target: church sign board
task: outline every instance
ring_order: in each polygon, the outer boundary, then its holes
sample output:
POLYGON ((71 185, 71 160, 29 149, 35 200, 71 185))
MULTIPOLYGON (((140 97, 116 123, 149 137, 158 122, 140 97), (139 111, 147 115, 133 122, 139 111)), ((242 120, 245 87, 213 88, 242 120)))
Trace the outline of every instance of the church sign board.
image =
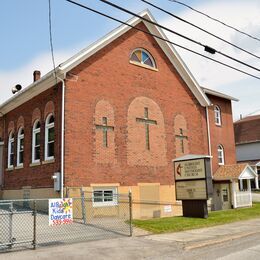
POLYGON ((203 209, 206 207, 206 202, 213 194, 213 186, 211 173, 210 160, 210 156, 198 155, 187 155, 180 158, 174 160, 175 183, 176 197, 177 200, 183 200, 183 211, 189 211, 186 216, 196 216, 196 212, 189 212, 197 209, 191 209, 194 207, 201 207, 201 212, 198 213, 198 216, 203 216, 204 218, 206 213, 207 215, 207 210, 203 209))
POLYGON ((174 161, 175 176, 176 186, 176 200, 207 200, 212 194, 213 190, 212 185, 212 181, 210 169, 210 158, 206 156, 187 155, 175 160, 174 161))

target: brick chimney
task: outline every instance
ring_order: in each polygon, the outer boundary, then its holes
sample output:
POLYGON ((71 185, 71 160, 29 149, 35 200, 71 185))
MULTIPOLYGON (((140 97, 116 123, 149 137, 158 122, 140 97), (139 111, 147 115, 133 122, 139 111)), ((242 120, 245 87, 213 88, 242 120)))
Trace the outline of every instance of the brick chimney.
POLYGON ((41 77, 41 72, 37 70, 36 69, 33 73, 33 82, 34 82, 40 79, 41 77))

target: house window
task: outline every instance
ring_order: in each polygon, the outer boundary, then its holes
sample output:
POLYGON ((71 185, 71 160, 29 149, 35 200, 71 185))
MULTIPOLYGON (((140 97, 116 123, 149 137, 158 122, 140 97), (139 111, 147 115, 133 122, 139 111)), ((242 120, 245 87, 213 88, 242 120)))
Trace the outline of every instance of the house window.
POLYGON ((40 162, 40 126, 41 128, 40 121, 38 120, 34 123, 33 127, 32 140, 32 163, 35 163, 40 162))
POLYGON ((54 159, 54 150, 55 134, 54 117, 51 113, 47 118, 46 120, 45 127, 45 160, 50 160, 54 159))
POLYGON ((118 204, 117 197, 116 188, 96 188, 93 192, 93 206, 97 207, 100 206, 114 206, 118 204))
POLYGON ((151 68, 156 68, 156 65, 154 60, 150 53, 143 49, 135 49, 132 53, 130 57, 130 61, 131 63, 139 65, 140 64, 146 67, 151 68))
POLYGON ((17 166, 23 166, 24 156, 24 129, 22 128, 20 128, 18 132, 17 141, 17 166))
POLYGON ((219 126, 221 126, 221 111, 219 106, 215 106, 214 108, 215 118, 215 124, 219 126))
POLYGON ((219 145, 218 148, 218 164, 220 165, 224 165, 224 149, 222 145, 219 145))
POLYGON ((12 131, 9 136, 8 143, 8 168, 12 168, 14 165, 14 134, 12 131))

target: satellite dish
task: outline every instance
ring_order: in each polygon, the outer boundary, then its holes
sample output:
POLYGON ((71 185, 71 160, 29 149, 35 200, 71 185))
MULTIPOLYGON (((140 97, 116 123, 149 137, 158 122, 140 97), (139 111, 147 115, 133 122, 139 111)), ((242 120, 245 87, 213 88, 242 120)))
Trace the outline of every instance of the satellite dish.
POLYGON ((16 86, 12 88, 12 93, 14 94, 18 92, 22 89, 22 86, 19 84, 16 85, 16 86))

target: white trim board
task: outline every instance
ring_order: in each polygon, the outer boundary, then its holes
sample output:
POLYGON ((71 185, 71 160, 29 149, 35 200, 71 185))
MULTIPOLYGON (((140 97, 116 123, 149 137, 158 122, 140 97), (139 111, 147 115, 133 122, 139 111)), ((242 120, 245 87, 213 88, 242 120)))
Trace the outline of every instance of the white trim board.
MULTIPOLYGON (((57 76, 59 77, 58 82, 65 78, 66 73, 97 52, 128 31, 133 28, 126 25, 121 25, 102 38, 76 54, 63 63, 59 65, 56 69, 57 76)), ((174 67, 185 82, 193 94, 197 99, 201 106, 210 106, 211 103, 186 65, 172 45, 162 40, 155 38, 156 41, 169 59, 174 67)), ((33 83, 15 95, 0 106, 0 112, 5 114, 48 89, 52 87, 56 83, 55 80, 54 69, 37 81, 33 83)), ((136 16, 126 22, 132 26, 134 26, 143 21, 144 23, 152 34, 156 35, 168 40, 168 39, 162 30, 154 25, 144 21, 136 16)), ((138 14, 140 16, 152 21, 156 22, 149 10, 147 9, 138 14)))

